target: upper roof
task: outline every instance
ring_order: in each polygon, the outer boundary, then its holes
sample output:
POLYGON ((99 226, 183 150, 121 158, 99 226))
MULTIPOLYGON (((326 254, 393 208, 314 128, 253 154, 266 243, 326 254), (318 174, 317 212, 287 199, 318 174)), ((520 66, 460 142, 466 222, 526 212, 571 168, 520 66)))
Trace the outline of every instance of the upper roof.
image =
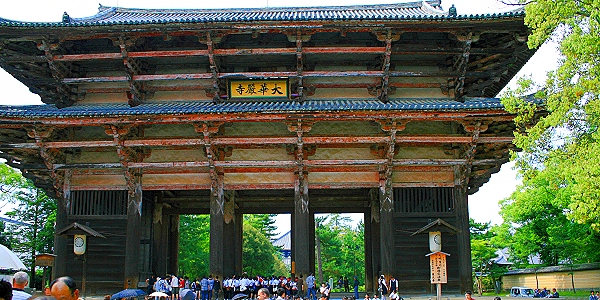
POLYGON ((71 18, 65 13, 62 22, 26 22, 16 21, 0 18, 0 26, 17 27, 58 27, 105 26, 121 24, 156 24, 179 23, 220 23, 258 21, 285 21, 352 20, 450 20, 473 19, 493 19, 509 17, 524 16, 524 9, 519 9, 508 12, 489 14, 463 15, 451 14, 441 8, 441 0, 428 0, 404 3, 372 5, 318 7, 298 7, 233 9, 142 9, 100 6, 97 15, 83 18, 71 18))

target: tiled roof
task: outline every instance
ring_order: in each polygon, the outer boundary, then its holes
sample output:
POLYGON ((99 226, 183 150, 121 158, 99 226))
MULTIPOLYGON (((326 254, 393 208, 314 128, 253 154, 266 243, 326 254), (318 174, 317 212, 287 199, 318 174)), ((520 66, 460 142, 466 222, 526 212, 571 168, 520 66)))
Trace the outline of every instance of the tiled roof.
POLYGON ((429 0, 405 3, 373 5, 327 7, 269 8, 235 9, 138 9, 100 6, 98 14, 84 18, 70 18, 65 22, 26 22, 12 21, 0 18, 0 26, 21 27, 68 27, 118 25, 185 23, 214 23, 270 21, 329 21, 342 20, 346 21, 357 20, 433 20, 490 19, 520 16, 524 15, 524 10, 517 10, 503 13, 449 16, 447 11, 442 10, 440 0, 429 0))
POLYGON ((163 115, 198 114, 245 113, 285 113, 363 111, 456 111, 490 109, 504 109, 499 98, 468 98, 463 102, 458 102, 451 99, 433 99, 407 99, 391 100, 386 103, 374 100, 332 100, 306 101, 302 103, 295 101, 265 102, 226 102, 217 104, 206 101, 182 101, 160 102, 149 102, 133 107, 125 103, 95 104, 78 104, 60 109, 53 105, 7 106, 0 106, 0 118, 36 118, 71 117, 75 118, 82 117, 109 117, 147 115, 163 115))

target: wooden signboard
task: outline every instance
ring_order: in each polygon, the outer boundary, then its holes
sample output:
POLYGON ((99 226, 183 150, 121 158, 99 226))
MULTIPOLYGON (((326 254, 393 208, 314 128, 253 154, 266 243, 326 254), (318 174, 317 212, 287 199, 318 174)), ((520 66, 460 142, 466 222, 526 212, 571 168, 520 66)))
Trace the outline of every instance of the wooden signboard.
POLYGON ((429 255, 430 259, 431 279, 431 284, 447 283, 447 273, 446 258, 447 254, 442 252, 436 252, 429 255))
POLYGON ((229 91, 230 99, 235 99, 250 98, 254 99, 261 98, 289 98, 288 79, 264 79, 260 80, 229 80, 229 91))
POLYGON ((36 266, 47 267, 52 267, 54 263, 55 257, 55 255, 51 254, 40 254, 35 256, 35 264, 36 266))

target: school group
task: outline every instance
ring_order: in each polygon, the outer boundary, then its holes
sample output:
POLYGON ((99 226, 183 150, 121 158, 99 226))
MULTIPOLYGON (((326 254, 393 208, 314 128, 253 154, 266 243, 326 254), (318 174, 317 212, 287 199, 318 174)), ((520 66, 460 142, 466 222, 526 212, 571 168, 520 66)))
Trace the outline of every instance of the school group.
MULTIPOLYGON (((152 277, 147 279, 148 289, 148 295, 155 291, 164 293, 170 296, 172 300, 178 300, 180 290, 189 289, 196 294, 196 299, 203 300, 210 300, 217 299, 232 300, 236 295, 243 294, 249 299, 257 299, 258 295, 259 289, 266 288, 275 296, 279 290, 285 292, 284 299, 306 298, 310 300, 316 300, 317 292, 315 288, 315 277, 311 274, 304 280, 302 276, 298 277, 271 276, 270 278, 265 276, 250 276, 245 272, 241 277, 233 276, 227 277, 221 282, 218 276, 204 276, 201 278, 191 279, 186 276, 180 277, 173 275, 169 275, 162 277, 152 277)), ((324 283, 318 291, 321 295, 328 299, 330 291, 329 285, 324 283)))

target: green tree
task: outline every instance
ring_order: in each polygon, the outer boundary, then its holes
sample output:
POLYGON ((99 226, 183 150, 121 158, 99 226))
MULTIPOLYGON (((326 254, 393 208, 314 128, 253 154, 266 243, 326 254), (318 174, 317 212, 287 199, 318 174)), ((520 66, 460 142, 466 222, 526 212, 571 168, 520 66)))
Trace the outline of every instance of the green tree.
MULTIPOLYGON (((526 5, 526 23, 532 30, 528 43, 531 48, 538 47, 551 36, 560 43, 559 49, 562 56, 558 69, 549 73, 547 81, 540 87, 534 86, 530 80, 521 80, 519 88, 507 92, 504 96, 503 102, 509 111, 518 113, 517 122, 519 130, 515 135, 515 144, 524 151, 516 157, 518 165, 523 175, 523 185, 518 194, 541 193, 537 186, 542 182, 535 178, 540 177, 552 184, 551 188, 558 188, 567 190, 569 194, 567 201, 562 207, 564 216, 578 223, 588 224, 596 231, 600 231, 600 149, 598 128, 600 124, 600 60, 598 56, 600 45, 600 0, 575 1, 567 0, 533 0, 526 5), (548 113, 536 122, 536 107, 530 102, 524 101, 522 96, 537 91, 535 96, 545 101, 543 108, 548 113), (550 179, 553 175, 557 175, 559 180, 550 179)), ((530 228, 528 235, 532 238, 540 237, 534 228, 530 228)), ((546 253, 546 259, 550 262, 552 253, 546 253)), ((522 196, 514 195, 513 200, 522 196)))
POLYGON ((180 274, 184 274, 193 278, 199 276, 208 275, 210 271, 209 258, 210 215, 180 215, 180 221, 179 261, 179 268, 180 274))
POLYGON ((40 253, 53 253, 54 228, 56 207, 55 201, 47 196, 41 189, 35 188, 31 182, 26 181, 26 185, 19 188, 14 194, 14 200, 18 207, 5 214, 11 218, 31 225, 27 226, 13 224, 9 224, 8 227, 11 235, 12 245, 12 250, 19 255, 25 264, 31 268, 30 281, 35 283, 35 256, 40 253))
POLYGON ((338 214, 328 214, 330 215, 318 216, 316 219, 317 257, 320 263, 319 281, 327 280, 327 278, 331 277, 337 280, 339 277, 344 276, 353 279, 354 274, 357 274, 359 281, 363 282, 364 266, 364 224, 361 222, 353 229, 350 218, 342 216, 338 214))
POLYGON ((254 227, 251 223, 246 222, 243 226, 244 237, 243 240, 243 271, 251 275, 268 275, 272 274, 285 275, 289 273, 285 268, 281 270, 282 263, 277 254, 277 248, 272 245, 271 240, 258 229, 254 227), (277 271, 275 266, 278 266, 277 271))
POLYGON ((275 221, 276 214, 249 214, 244 216, 244 222, 251 224, 255 228, 259 230, 262 234, 269 238, 273 238, 276 230, 275 221))
POLYGON ((474 273, 477 290, 480 295, 483 293, 484 288, 494 284, 494 280, 493 276, 488 276, 493 266, 491 260, 497 256, 496 253, 497 249, 491 242, 492 237, 495 236, 491 229, 490 223, 478 223, 471 219, 470 220, 471 254, 472 266, 474 273), (488 278, 492 279, 491 282, 484 282, 484 278, 488 278))
MULTIPOLYGON (((278 254, 278 250, 273 246, 267 234, 272 235, 273 227, 272 215, 248 215, 244 216, 243 235, 243 270, 251 274, 279 274, 283 275, 290 272, 286 269, 278 254)), ((207 275, 211 272, 209 263, 210 255, 210 215, 181 215, 180 221, 179 264, 179 272, 191 277, 207 275)))
MULTIPOLYGON (((518 264, 527 265, 531 256, 537 255, 544 265, 556 265, 562 262, 569 261, 581 263, 600 261, 600 251, 593 241, 598 239, 599 234, 592 229, 589 224, 579 224, 568 218, 569 207, 572 195, 571 185, 565 183, 565 179, 557 167, 550 165, 548 169, 528 179, 509 197, 501 201, 501 214, 505 222, 500 232, 503 240, 508 241, 511 251, 511 260, 518 264)), ((554 164, 554 159, 547 160, 547 164, 554 164)))

